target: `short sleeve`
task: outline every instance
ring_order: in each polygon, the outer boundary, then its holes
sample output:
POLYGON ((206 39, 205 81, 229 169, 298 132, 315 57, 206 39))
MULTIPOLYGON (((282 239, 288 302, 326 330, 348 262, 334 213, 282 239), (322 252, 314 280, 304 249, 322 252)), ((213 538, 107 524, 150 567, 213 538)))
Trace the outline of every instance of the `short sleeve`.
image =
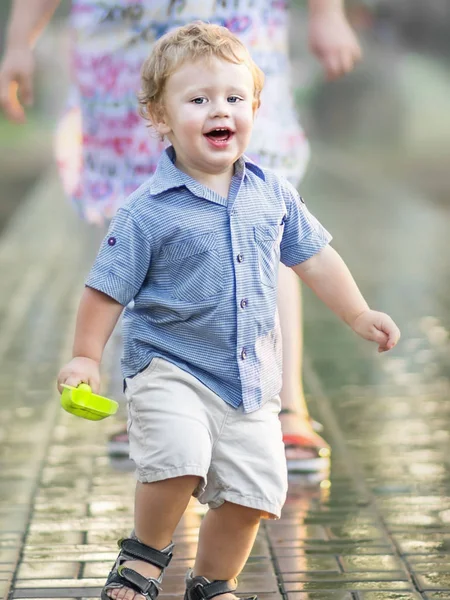
POLYGON ((151 242, 138 225, 131 214, 125 209, 120 209, 112 220, 107 234, 103 241, 93 266, 86 281, 86 286, 90 287, 104 293, 125 306, 136 296, 146 278, 151 262, 151 242))
POLYGON ((280 259, 286 266, 291 267, 297 264, 302 263, 321 251, 331 241, 332 237, 330 234, 308 210, 303 200, 293 186, 289 184, 284 189, 287 212, 284 230, 280 246, 280 259))

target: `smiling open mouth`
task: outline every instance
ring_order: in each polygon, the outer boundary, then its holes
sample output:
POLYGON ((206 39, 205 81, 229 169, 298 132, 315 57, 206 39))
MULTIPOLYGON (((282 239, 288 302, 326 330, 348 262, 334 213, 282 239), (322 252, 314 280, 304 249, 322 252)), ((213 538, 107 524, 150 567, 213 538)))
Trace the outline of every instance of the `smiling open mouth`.
POLYGON ((213 141, 220 142, 225 142, 229 140, 232 136, 234 132, 227 128, 216 128, 205 134, 206 137, 213 141))

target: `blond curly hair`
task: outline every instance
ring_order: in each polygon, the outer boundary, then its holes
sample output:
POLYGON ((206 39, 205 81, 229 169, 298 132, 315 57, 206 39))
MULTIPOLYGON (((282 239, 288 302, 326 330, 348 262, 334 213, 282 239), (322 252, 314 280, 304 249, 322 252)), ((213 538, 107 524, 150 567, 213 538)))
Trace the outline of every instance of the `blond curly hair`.
POLYGON ((254 89, 253 110, 260 107, 260 96, 264 83, 264 74, 252 59, 248 50, 242 42, 226 28, 218 25, 205 23, 199 21, 175 29, 167 33, 158 40, 149 56, 145 61, 141 70, 141 90, 138 96, 140 107, 140 114, 151 123, 159 118, 164 111, 164 91, 167 80, 184 62, 217 58, 236 64, 245 64, 249 69, 253 77, 254 89))

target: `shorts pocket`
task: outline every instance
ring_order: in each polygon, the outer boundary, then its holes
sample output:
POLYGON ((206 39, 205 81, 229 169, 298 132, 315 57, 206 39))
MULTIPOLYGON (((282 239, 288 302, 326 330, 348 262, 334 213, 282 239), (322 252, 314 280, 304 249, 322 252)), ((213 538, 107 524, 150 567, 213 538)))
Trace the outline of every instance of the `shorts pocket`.
POLYGON ((191 237, 179 242, 167 244, 162 250, 162 257, 165 262, 171 285, 171 297, 175 299, 190 302, 198 302, 216 295, 222 291, 223 283, 222 264, 218 250, 216 237, 214 232, 207 233, 191 237))
POLYGON ((258 259, 261 283, 271 288, 276 287, 277 281, 278 268, 280 257, 280 250, 279 245, 280 243, 281 225, 254 225, 254 231, 255 239, 258 250, 258 259))
POLYGON ((153 371, 156 367, 161 358, 158 357, 153 357, 150 362, 147 366, 132 377, 125 379, 126 387, 126 396, 128 401, 129 401, 138 388, 140 382, 153 371))
POLYGON ((133 422, 133 410, 132 401, 130 398, 127 403, 127 432, 129 435, 133 422))

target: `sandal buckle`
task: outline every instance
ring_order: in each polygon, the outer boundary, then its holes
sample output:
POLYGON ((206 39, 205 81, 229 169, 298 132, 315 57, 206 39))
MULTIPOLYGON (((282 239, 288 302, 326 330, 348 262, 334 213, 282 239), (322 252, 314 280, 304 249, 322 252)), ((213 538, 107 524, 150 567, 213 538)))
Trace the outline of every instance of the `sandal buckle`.
POLYGON ((194 598, 192 598, 192 600, 203 599, 207 599, 207 596, 205 592, 204 586, 201 582, 197 582, 190 588, 189 592, 194 592, 194 598))

